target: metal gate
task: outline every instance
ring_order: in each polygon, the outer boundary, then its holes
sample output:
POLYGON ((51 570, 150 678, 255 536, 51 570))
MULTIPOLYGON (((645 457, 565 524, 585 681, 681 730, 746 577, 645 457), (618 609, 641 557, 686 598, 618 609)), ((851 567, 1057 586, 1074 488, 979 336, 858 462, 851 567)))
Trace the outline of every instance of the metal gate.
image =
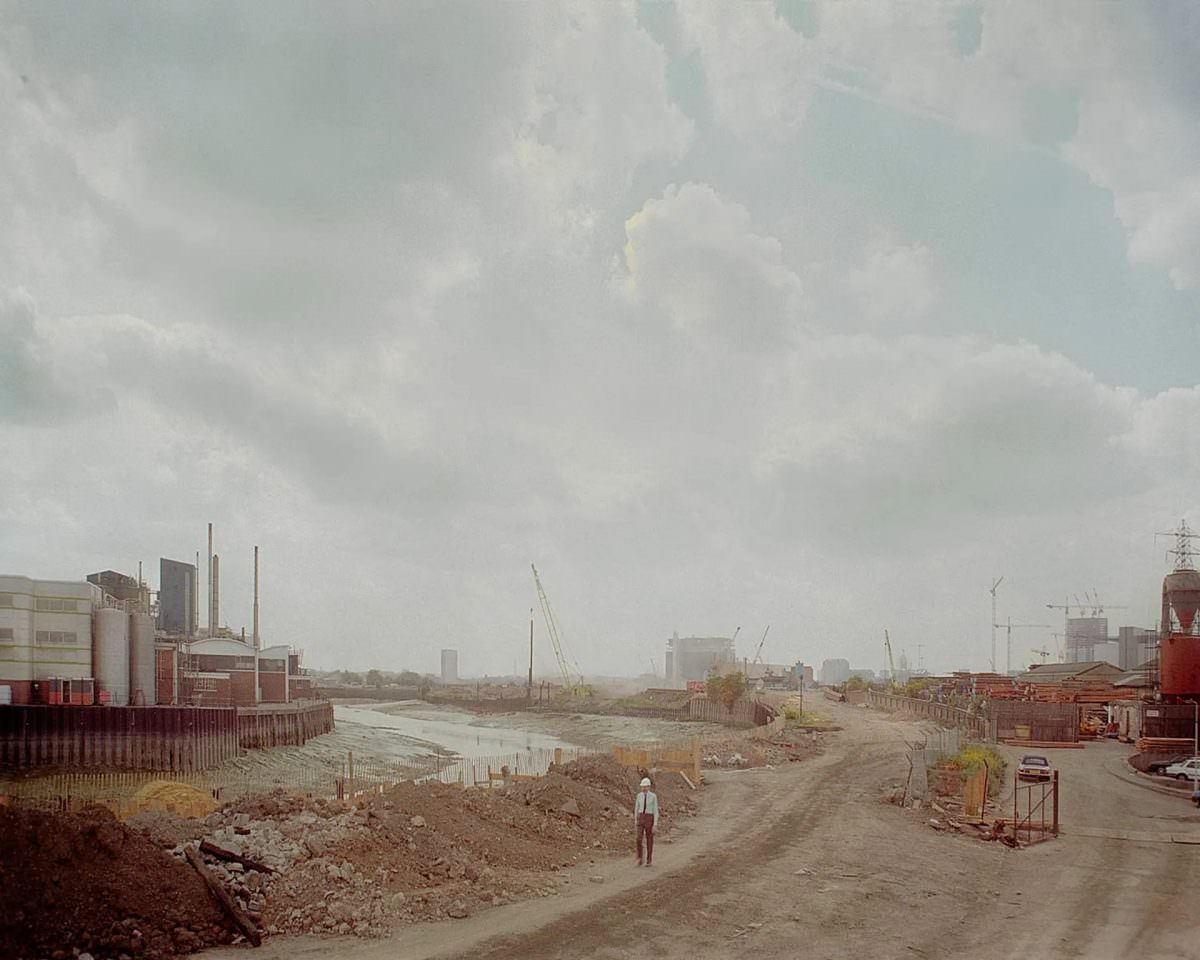
POLYGON ((1059 773, 1055 769, 1050 780, 1024 784, 1015 773, 1011 826, 1013 839, 1020 840, 1024 832, 1026 843, 1046 839, 1048 835, 1057 836, 1059 832, 1059 773))

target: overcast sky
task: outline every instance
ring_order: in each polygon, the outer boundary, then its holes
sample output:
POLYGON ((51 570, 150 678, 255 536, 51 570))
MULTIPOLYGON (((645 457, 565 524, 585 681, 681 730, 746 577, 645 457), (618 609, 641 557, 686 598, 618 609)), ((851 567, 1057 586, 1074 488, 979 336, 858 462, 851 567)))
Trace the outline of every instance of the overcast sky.
MULTIPOLYGON (((1200 325, 1200 7, 1189 3, 714 3, 92 4, 0 1, 0 572, 73 579, 106 567, 157 577, 159 555, 190 561, 216 523, 225 621, 249 624, 252 545, 263 547, 263 635, 304 649, 310 666, 436 670, 440 646, 458 647, 464 674, 511 672, 526 641, 536 562, 583 673, 647 672, 670 633, 739 636, 748 656, 769 623, 768 661, 847 656, 855 666, 882 667, 882 635, 933 670, 988 663, 991 581, 1000 574, 999 617, 1060 627, 1062 598, 1097 590, 1116 623, 1154 626, 1166 544, 1153 536, 1197 510, 1200 325)), ((1045 628, 1016 634, 1014 662, 1051 637, 1045 628)))

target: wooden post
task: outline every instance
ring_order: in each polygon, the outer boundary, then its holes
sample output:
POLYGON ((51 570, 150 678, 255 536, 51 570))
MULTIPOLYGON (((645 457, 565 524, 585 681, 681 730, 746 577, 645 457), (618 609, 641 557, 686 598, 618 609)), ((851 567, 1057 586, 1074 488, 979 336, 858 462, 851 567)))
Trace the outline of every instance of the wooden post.
POLYGON ((562 759, 563 753, 561 747, 555 747, 554 750, 554 763, 556 767, 562 765, 562 759))
POLYGON ((692 779, 698 784, 701 778, 700 767, 701 763, 700 738, 695 736, 692 739, 692 767, 693 775, 692 779))
POLYGON ((354 766, 353 751, 348 751, 348 758, 347 762, 348 772, 348 779, 350 783, 350 787, 352 794, 354 789, 354 766))

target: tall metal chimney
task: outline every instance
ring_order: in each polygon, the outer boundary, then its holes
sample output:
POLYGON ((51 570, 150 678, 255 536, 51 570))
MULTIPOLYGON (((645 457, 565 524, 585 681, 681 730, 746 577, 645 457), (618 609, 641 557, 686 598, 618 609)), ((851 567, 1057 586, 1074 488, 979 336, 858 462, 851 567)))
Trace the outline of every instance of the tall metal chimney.
POLYGON ((259 614, 259 546, 254 546, 254 585, 252 623, 252 628, 253 646, 255 650, 260 649, 259 614))
POLYGON ((208 525, 208 544, 207 557, 208 585, 207 598, 208 636, 214 636, 213 599, 214 595, 213 578, 214 569, 213 554, 213 526, 211 521, 208 525))
POLYGON ((196 551, 191 596, 191 615, 186 635, 190 638, 196 636, 199 631, 199 608, 198 604, 199 594, 199 551, 196 551))
POLYGON ((212 559, 213 582, 212 589, 212 601, 210 622, 214 625, 210 630, 210 636, 214 636, 219 622, 219 593, 220 585, 219 562, 219 555, 213 554, 212 559))

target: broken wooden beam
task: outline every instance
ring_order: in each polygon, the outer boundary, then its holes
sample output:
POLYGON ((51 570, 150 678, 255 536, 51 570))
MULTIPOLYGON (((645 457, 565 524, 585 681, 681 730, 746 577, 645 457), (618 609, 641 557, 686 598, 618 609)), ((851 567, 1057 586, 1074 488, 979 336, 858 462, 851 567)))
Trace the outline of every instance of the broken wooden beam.
POLYGON ((218 846, 207 840, 202 840, 200 844, 200 851, 221 860, 238 863, 248 869, 263 873, 275 873, 274 869, 266 865, 237 853, 218 846))
POLYGON ((210 892, 233 922, 255 948, 261 945, 261 935, 255 923, 239 908, 234 900, 203 862, 195 848, 189 846, 185 848, 185 857, 206 884, 210 892))

